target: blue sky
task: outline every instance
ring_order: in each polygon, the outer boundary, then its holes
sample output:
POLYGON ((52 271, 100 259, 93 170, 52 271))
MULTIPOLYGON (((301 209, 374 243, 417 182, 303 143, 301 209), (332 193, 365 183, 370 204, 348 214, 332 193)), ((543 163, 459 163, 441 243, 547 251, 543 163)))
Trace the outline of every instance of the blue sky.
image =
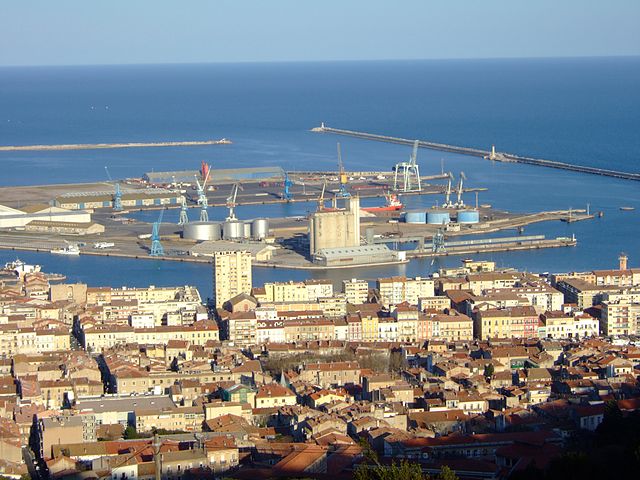
POLYGON ((634 0, 353 0, 101 0, 0 0, 0 65, 52 65, 264 61, 405 59, 640 55, 640 0, 634 0))

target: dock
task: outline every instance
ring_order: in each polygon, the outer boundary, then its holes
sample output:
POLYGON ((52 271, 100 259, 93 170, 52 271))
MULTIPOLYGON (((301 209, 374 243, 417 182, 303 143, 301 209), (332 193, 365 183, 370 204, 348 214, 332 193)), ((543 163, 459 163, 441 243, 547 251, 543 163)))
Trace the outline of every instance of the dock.
MULTIPOLYGON (((541 159, 501 152, 497 153, 491 151, 479 149, 420 140, 419 147, 459 154, 478 157, 494 161, 525 164, 544 167, 616 178, 628 180, 640 181, 640 173, 628 172, 572 164, 551 160, 541 159)), ((320 133, 327 133, 346 136, 368 140, 412 146, 415 140, 356 131, 328 127, 324 123, 319 127, 315 127, 310 131, 320 133)))

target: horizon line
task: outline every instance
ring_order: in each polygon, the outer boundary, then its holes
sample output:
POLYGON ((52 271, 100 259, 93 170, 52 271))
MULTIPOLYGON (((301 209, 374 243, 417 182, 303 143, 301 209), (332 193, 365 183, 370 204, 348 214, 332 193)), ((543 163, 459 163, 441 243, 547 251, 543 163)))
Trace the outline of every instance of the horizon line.
POLYGON ((434 62, 443 61, 481 61, 504 60, 540 60, 605 59, 640 58, 640 53, 635 54, 593 55, 576 55, 570 56, 566 55, 552 56, 508 56, 486 57, 443 57, 421 58, 401 58, 391 59, 387 58, 373 59, 331 59, 303 60, 299 59, 291 60, 250 60, 228 61, 204 61, 170 62, 141 62, 107 63, 33 64, 1 64, 0 68, 32 68, 55 67, 61 68, 76 67, 159 66, 218 65, 294 64, 313 63, 366 63, 389 62, 421 62, 430 61, 434 62))

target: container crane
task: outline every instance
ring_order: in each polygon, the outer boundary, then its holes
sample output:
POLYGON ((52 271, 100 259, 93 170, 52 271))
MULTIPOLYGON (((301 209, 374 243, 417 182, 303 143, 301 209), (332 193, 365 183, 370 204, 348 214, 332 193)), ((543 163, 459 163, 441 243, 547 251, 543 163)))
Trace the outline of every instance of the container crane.
POLYGON ((236 201, 237 195, 239 189, 243 189, 239 183, 235 183, 232 188, 231 195, 227 198, 226 205, 229 210, 229 215, 226 220, 236 220, 235 212, 234 210, 237 205, 236 201))
POLYGON ((105 171, 109 181, 114 183, 113 209, 116 211, 123 211, 122 200, 122 195, 119 182, 114 182, 110 174, 107 166, 105 166, 105 171))
POLYGON ((458 186, 457 191, 457 200, 455 204, 454 205, 455 207, 460 208, 464 207, 464 202, 462 198, 463 190, 463 181, 466 181, 466 175, 461 171, 460 173, 458 186))
POLYGON ((200 217, 200 222, 208 222, 209 220, 207 208, 208 208, 208 201, 205 190, 207 182, 209 178, 210 170, 206 168, 206 175, 203 179, 203 183, 201 185, 196 175, 194 175, 197 187, 197 193, 198 197, 197 204, 201 206, 200 217))
POLYGON ((179 196, 179 201, 181 205, 180 213, 179 218, 178 225, 184 225, 189 223, 189 221, 187 209, 187 203, 186 199, 184 195, 179 196))
POLYGON ((351 196, 347 189, 348 177, 344 170, 344 166, 342 161, 341 152, 341 147, 339 141, 337 144, 337 150, 339 173, 339 190, 337 195, 343 198, 347 198, 351 196))
POLYGON ((162 209, 160 213, 159 217, 157 221, 153 223, 151 241, 152 239, 150 254, 150 256, 156 257, 164 255, 164 250, 160 240, 160 227, 163 219, 164 209, 162 209))
POLYGON ((417 153, 419 146, 419 140, 415 140, 409 162, 400 162, 395 165, 394 184, 394 190, 404 192, 421 192, 421 180, 419 170, 419 166, 417 163, 417 153))
POLYGON ((324 198, 326 187, 326 179, 325 182, 323 184, 320 196, 318 198, 318 206, 317 210, 320 211, 324 210, 324 198))
POLYGON ((445 201, 443 205, 444 208, 452 208, 453 204, 450 199, 452 190, 452 183, 454 179, 453 173, 449 172, 448 175, 448 180, 447 187, 445 193, 445 201))

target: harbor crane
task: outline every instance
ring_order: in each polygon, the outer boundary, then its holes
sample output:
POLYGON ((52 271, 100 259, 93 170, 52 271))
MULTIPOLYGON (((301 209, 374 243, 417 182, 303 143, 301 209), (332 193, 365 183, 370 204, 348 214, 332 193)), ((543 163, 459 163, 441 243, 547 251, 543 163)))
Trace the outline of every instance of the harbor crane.
POLYGON ((326 187, 326 179, 323 184, 321 192, 319 197, 318 198, 318 205, 317 210, 320 211, 324 210, 324 198, 326 187))
POLYGON ((394 186, 394 190, 402 192, 418 192, 422 191, 421 184, 421 180, 419 170, 419 166, 417 163, 417 153, 419 146, 419 140, 415 140, 413 147, 412 153, 408 162, 400 162, 395 165, 394 186))
POLYGON ((178 225, 184 225, 189 223, 189 221, 187 209, 187 203, 186 199, 184 195, 179 196, 179 201, 181 206, 179 218, 178 225))
POLYGON ((337 196, 344 198, 347 198, 351 196, 347 189, 348 177, 344 170, 344 166, 342 161, 341 152, 341 147, 339 141, 337 144, 337 150, 339 173, 339 190, 337 196))
POLYGON ((159 217, 157 221, 153 223, 151 241, 151 245, 150 256, 157 257, 164 255, 164 249, 161 243, 160 238, 160 228, 162 221, 164 213, 164 209, 162 209, 160 213, 159 217))
POLYGON ((229 214, 226 220, 236 220, 235 212, 235 208, 237 205, 236 201, 238 190, 243 190, 242 186, 238 183, 235 183, 232 188, 231 195, 226 199, 226 205, 229 210, 229 214))
POLYGON ((442 206, 445 208, 453 208, 454 205, 451 201, 452 184, 454 180, 454 176, 450 171, 448 174, 448 180, 447 187, 445 193, 445 201, 442 206))
POLYGON ((293 197, 291 192, 291 188, 293 184, 293 182, 290 178, 287 172, 285 172, 284 176, 284 180, 283 184, 284 190, 283 189, 282 199, 286 201, 291 201, 293 197))
POLYGON ((454 205, 456 208, 460 208, 464 207, 464 202, 462 198, 463 190, 463 181, 466 181, 466 175, 461 171, 460 173, 458 186, 457 191, 457 200, 455 204, 454 205))
POLYGON ((208 201, 205 190, 207 182, 209 178, 210 170, 206 168, 206 174, 203 179, 203 183, 201 185, 196 175, 194 175, 197 187, 197 193, 198 197, 197 204, 201 206, 200 217, 200 222, 209 222, 208 211, 208 201))
POLYGON ((105 166, 105 171, 109 181, 114 183, 113 209, 116 211, 123 211, 122 200, 122 195, 119 182, 114 182, 110 174, 107 166, 105 166))

